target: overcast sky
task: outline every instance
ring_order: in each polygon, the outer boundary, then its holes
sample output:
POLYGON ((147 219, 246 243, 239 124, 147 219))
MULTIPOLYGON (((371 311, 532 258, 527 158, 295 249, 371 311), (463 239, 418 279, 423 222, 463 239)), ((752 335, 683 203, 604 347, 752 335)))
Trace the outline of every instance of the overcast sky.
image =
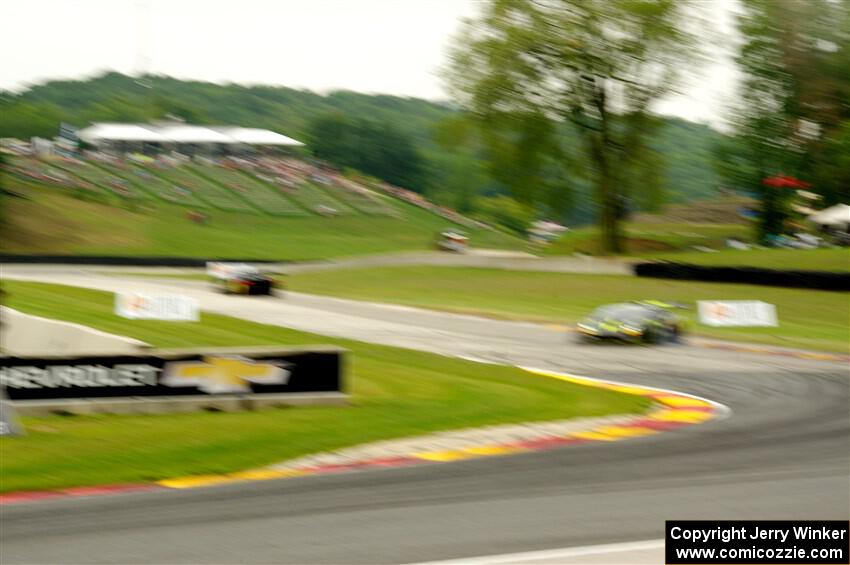
MULTIPOLYGON (((207 81, 281 85, 324 92, 339 89, 447 100, 439 75, 451 39, 462 19, 476 14, 476 0, 241 0, 237 2, 210 0, 18 0, 5 3, 0 32, 0 44, 5 54, 0 69, 0 88, 19 91, 34 83, 61 78, 84 78, 110 69, 129 74, 142 71, 207 81)), ((724 43, 719 43, 699 77, 682 94, 663 103, 658 111, 720 126, 724 109, 734 95, 735 75, 724 43)), ((703 0, 720 29, 729 29, 731 0, 703 0)))

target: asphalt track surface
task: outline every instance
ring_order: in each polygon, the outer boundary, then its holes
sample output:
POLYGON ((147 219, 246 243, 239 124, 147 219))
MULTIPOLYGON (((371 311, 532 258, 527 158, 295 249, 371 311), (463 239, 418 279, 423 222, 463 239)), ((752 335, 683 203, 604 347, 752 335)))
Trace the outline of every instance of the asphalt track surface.
MULTIPOLYGON (((195 282, 103 277, 76 268, 48 269, 4 266, 3 277, 50 281, 108 290, 171 291, 197 297, 205 310, 303 330, 454 355, 465 355, 683 391, 723 403, 733 411, 727 418, 673 432, 607 444, 596 443, 531 454, 403 468, 228 485, 195 489, 49 501, 1 507, 0 563, 404 563, 660 539, 666 519, 845 519, 850 517, 850 383, 847 364, 711 349, 688 345, 656 347, 583 346, 548 327, 291 294, 284 298, 224 297, 195 282)), ((630 562, 625 553, 614 561, 630 562)))

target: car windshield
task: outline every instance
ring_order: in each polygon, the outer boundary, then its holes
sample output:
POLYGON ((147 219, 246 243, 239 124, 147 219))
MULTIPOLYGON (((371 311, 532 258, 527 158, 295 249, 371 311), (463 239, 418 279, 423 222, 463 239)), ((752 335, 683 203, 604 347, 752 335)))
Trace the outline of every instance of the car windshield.
POLYGON ((646 306, 635 304, 623 303, 619 304, 607 305, 599 308, 590 315, 590 319, 601 319, 614 318, 619 319, 644 317, 648 314, 646 306))

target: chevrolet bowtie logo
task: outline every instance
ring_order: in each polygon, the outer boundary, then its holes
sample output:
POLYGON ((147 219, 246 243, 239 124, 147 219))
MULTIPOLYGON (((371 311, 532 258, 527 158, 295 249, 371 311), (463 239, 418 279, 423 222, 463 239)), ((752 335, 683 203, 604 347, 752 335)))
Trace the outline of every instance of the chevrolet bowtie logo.
POLYGON ((250 383, 265 384, 287 384, 291 372, 279 365, 267 362, 255 361, 242 357, 219 357, 207 356, 201 361, 174 362, 166 364, 161 383, 173 387, 194 386, 207 393, 242 393, 251 392, 250 383))

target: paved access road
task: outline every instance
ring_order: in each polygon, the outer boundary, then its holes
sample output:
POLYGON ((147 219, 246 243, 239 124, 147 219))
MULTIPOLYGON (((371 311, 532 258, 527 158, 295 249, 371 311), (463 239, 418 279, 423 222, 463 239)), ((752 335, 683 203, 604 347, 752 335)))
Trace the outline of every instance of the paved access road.
MULTIPOLYGON (((731 407, 731 417, 675 432, 609 444, 599 443, 534 454, 415 467, 231 485, 199 489, 68 500, 2 507, 1 562, 312 563, 401 563, 660 539, 665 519, 732 518, 775 519, 847 519, 850 514, 850 383, 846 364, 716 350, 685 345, 653 348, 577 345, 563 333, 546 327, 291 294, 284 298, 222 297, 196 282, 103 277, 69 268, 51 271, 4 268, 5 278, 28 278, 111 290, 176 291, 199 298, 205 310, 304 330, 455 355, 468 355, 674 389, 703 396, 731 407)), ((655 554, 644 550, 613 557, 615 562, 645 559, 655 554)))

